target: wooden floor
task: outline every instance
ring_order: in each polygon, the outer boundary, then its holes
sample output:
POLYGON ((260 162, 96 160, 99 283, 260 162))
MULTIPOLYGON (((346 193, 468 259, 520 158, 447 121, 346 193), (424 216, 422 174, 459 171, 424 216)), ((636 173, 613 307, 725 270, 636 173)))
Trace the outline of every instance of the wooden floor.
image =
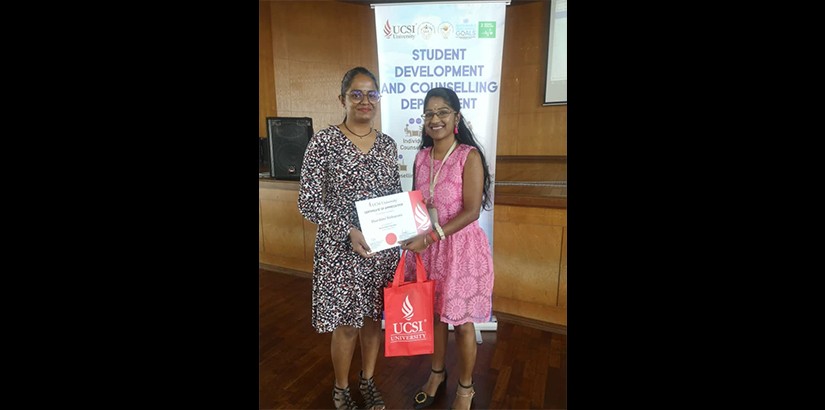
MULTIPOLYGON (((331 333, 317 334, 311 325, 311 278, 260 269, 259 274, 260 291, 259 348, 259 409, 333 409, 332 390, 334 378, 330 355, 331 333)), ((482 331, 483 343, 478 346, 474 383, 476 392, 473 402, 474 409, 567 409, 567 336, 506 322, 499 322, 497 331, 482 331)), ((429 355, 385 358, 382 346, 375 372, 375 380, 389 409, 412 409, 413 396, 427 379, 430 365, 429 355)), ((432 408, 445 409, 452 403, 457 385, 456 370, 456 350, 454 336, 450 331, 447 358, 448 380, 446 393, 437 399, 432 408)), ((354 400, 364 404, 357 387, 360 368, 360 352, 357 347, 351 370, 350 385, 354 400)))

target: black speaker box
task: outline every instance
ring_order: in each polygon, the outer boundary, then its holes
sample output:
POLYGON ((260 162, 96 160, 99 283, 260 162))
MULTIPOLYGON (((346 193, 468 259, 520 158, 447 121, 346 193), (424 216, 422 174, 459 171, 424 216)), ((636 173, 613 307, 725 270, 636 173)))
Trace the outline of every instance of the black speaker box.
POLYGON ((272 178, 271 171, 271 167, 269 158, 270 156, 270 150, 268 140, 268 138, 258 137, 259 141, 259 178, 265 177, 272 178))
POLYGON ((276 179, 289 180, 299 180, 301 168, 306 148, 313 134, 312 119, 308 117, 267 117, 267 129, 270 151, 270 163, 272 177, 276 179))

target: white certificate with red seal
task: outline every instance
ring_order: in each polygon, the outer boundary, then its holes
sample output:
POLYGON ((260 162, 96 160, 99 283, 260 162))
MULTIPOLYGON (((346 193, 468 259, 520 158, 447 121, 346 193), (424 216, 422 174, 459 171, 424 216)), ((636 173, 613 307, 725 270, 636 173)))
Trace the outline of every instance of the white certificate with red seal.
POLYGON ((400 245, 399 241, 406 240, 431 230, 430 219, 421 192, 416 190, 359 201, 355 203, 363 235, 372 252, 376 252, 400 245))

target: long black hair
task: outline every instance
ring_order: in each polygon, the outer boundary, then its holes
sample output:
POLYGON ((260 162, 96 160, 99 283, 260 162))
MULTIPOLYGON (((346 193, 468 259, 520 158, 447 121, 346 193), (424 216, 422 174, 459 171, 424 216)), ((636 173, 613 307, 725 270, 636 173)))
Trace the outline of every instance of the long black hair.
MULTIPOLYGON (((488 165, 485 156, 481 147, 476 140, 472 131, 466 124, 465 116, 462 113, 458 125, 458 133, 454 136, 459 143, 468 145, 476 148, 481 157, 484 174, 484 179, 482 203, 483 209, 488 210, 492 209, 491 199, 489 193, 489 189, 491 181, 488 165)), ((453 109, 456 113, 460 113, 460 101, 457 95, 452 89, 440 87, 432 88, 428 91, 424 100, 424 107, 431 97, 440 97, 446 101, 449 107, 453 109)), ((434 145, 432 137, 427 135, 425 127, 422 126, 422 139, 420 149, 434 145)))

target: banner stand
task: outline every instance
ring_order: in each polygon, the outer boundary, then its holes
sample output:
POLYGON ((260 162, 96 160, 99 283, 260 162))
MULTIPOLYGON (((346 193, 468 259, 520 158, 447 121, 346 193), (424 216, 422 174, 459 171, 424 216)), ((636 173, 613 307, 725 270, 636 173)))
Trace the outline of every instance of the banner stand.
MULTIPOLYGON (((510 4, 509 0, 480 0, 413 3, 390 3, 370 4, 374 11, 379 71, 378 75, 381 95, 381 116, 382 132, 394 138, 398 148, 398 163, 403 191, 412 191, 412 172, 415 156, 421 144, 423 124, 422 114, 424 97, 431 88, 446 87, 456 92, 467 124, 477 138, 487 160, 491 179, 490 194, 494 199, 497 136, 506 6, 510 4)), ((491 250, 493 249, 493 210, 481 210, 478 221, 488 238, 491 250)), ((476 343, 481 343, 481 331, 496 331, 498 325, 493 315, 490 322, 476 324, 476 343)))

